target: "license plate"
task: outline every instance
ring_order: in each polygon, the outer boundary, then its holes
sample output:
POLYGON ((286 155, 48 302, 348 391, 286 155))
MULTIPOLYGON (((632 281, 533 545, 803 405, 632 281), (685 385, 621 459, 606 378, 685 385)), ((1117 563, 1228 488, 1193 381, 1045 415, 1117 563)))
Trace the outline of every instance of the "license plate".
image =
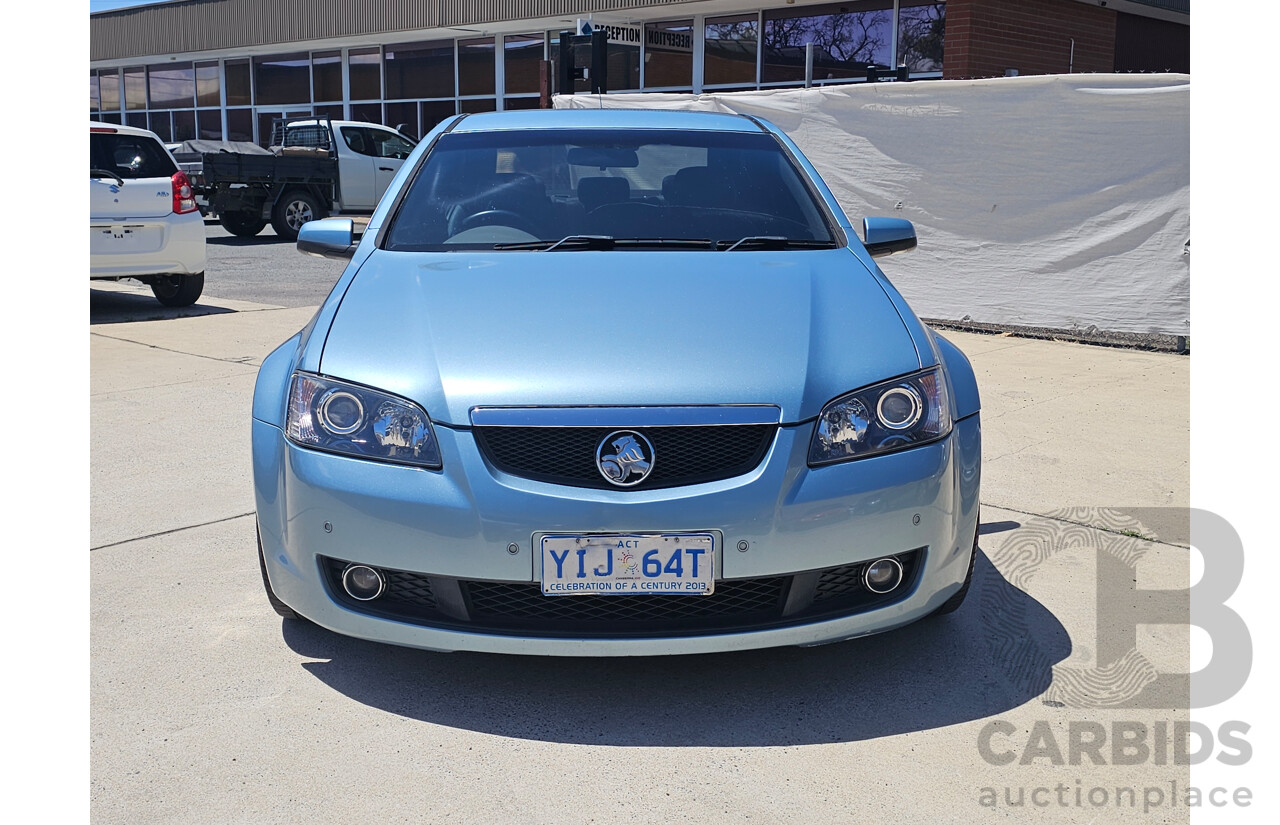
POLYGON ((164 238, 163 230, 159 227, 142 225, 132 226, 115 225, 111 226, 91 226, 90 254, 116 254, 156 252, 162 247, 164 238))
POLYGON ((715 537, 710 533, 667 533, 663 534, 548 535, 541 538, 542 581, 541 590, 544 595, 710 595, 715 588, 715 537))

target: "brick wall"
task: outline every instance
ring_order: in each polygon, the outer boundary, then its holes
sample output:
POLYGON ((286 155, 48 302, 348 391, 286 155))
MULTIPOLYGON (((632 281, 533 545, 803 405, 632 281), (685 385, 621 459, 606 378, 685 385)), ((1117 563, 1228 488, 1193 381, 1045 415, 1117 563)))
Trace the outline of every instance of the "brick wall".
POLYGON ((1022 75, 1076 72, 1113 72, 1115 63, 1116 11, 1070 0, 947 0, 944 54, 944 79, 1004 76, 1007 69, 1016 69, 1022 75), (1073 61, 1071 57, 1071 39, 1075 40, 1073 61))

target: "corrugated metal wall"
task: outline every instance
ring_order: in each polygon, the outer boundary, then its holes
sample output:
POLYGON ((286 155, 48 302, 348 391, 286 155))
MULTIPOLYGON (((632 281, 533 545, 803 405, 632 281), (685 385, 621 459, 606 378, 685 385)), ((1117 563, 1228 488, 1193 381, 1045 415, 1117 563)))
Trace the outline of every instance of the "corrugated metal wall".
POLYGON ((555 16, 581 16, 590 13, 678 4, 677 0, 201 0, 188 0, 90 15, 91 61, 246 47, 383 33, 555 16))
POLYGON ((546 17, 572 17, 594 12, 612 11, 678 4, 682 0, 618 0, 591 2, 579 0, 439 0, 441 25, 449 26, 546 17))

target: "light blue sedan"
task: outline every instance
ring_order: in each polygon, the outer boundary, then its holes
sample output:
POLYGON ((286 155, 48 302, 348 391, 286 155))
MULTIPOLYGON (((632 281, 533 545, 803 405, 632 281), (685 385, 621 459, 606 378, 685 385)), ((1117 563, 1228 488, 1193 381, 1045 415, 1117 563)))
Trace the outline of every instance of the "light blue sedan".
POLYGON ((360 238, 346 218, 306 223, 297 241, 300 251, 351 261, 310 324, 263 361, 254 394, 252 440, 260 562, 270 604, 280 613, 363 639, 434 650, 582 656, 684 654, 834 642, 886 630, 958 608, 972 579, 979 514, 980 446, 979 397, 972 369, 961 351, 919 321, 872 258, 916 246, 914 227, 904 220, 866 218, 861 242, 835 199, 790 138, 764 120, 711 113, 565 110, 494 113, 451 118, 429 133, 404 165, 360 238))

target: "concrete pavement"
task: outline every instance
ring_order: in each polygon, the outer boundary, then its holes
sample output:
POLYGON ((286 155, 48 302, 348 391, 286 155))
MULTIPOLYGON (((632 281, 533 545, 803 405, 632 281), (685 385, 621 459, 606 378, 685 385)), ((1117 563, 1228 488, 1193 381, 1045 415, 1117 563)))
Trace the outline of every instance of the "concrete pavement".
MULTIPOLYGON (((863 640, 825 647, 653 660, 555 660, 422 652, 364 643, 274 617, 265 601, 255 559, 249 448, 249 405, 257 364, 308 321, 314 310, 203 299, 201 311, 128 321, 130 287, 120 285, 123 317, 91 326, 91 803, 94 822, 161 823, 413 821, 418 822, 710 822, 1005 821, 1186 822, 1187 807, 1144 806, 1144 789, 1189 781, 1185 765, 1054 764, 1050 757, 998 767, 984 759, 978 741, 993 720, 1012 727, 989 742, 997 753, 1022 752, 1040 722, 1068 754, 1069 726, 1185 721, 1185 696, 1146 711, 1108 709, 1079 686, 1096 684, 1095 575, 1101 557, 1138 559, 1141 588, 1184 587, 1190 570, 1185 536, 1174 520, 1134 508, 1186 508, 1189 503, 1189 357, 1005 337, 946 333, 976 365, 984 404, 983 548, 970 598, 958 614, 863 640), (1055 783, 1068 789, 1045 807, 1005 802, 1055 783), (1109 788, 1107 805, 1090 805, 1088 791, 1109 788), (1135 787, 1135 808, 1117 789, 1135 787)), ((1142 628, 1134 672, 1187 670, 1188 634, 1142 628)))

